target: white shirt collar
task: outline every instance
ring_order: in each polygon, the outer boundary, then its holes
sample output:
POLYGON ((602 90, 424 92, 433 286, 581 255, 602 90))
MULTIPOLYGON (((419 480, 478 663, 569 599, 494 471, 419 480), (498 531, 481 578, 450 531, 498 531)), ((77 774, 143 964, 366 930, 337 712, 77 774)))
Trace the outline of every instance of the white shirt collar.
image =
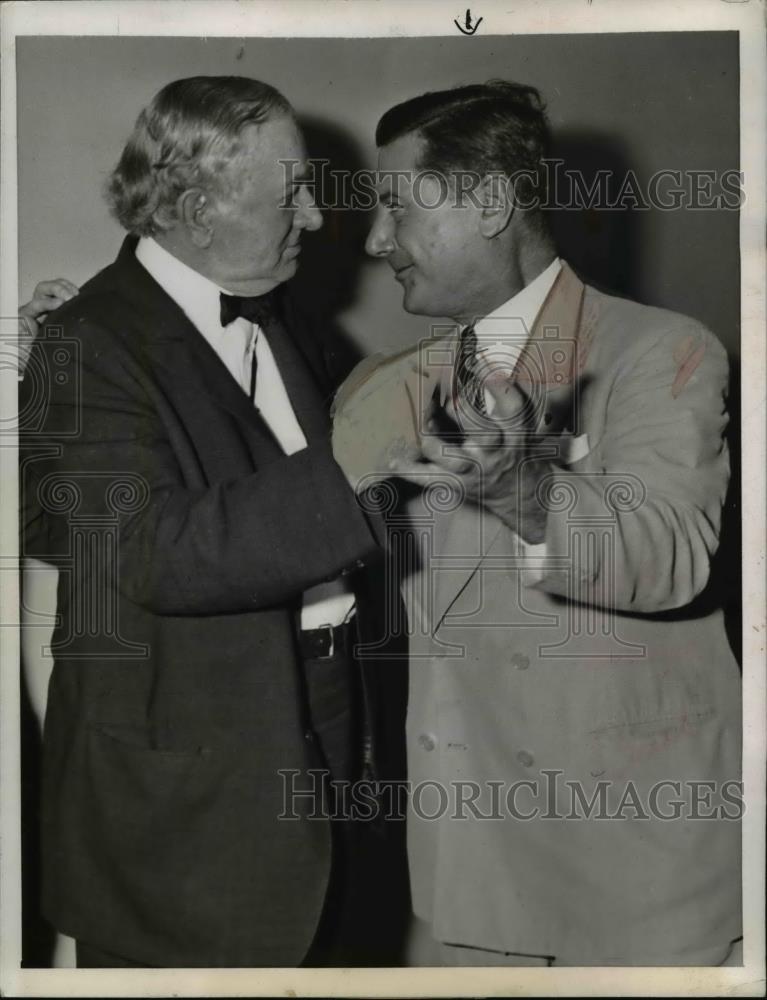
POLYGON ((562 267, 560 258, 556 257, 535 279, 491 313, 477 322, 474 327, 478 343, 478 351, 490 346, 518 353, 527 341, 539 312, 562 267))
POLYGON ((151 237, 141 237, 136 249, 136 258, 183 311, 191 322, 206 336, 220 329, 220 293, 230 294, 203 275, 184 263, 165 249, 151 237))

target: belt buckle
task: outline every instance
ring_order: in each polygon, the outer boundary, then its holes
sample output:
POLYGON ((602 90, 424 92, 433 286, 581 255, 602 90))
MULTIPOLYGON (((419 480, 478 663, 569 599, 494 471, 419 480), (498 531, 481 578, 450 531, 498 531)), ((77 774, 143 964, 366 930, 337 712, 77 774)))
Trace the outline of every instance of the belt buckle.
POLYGON ((334 628, 329 622, 318 627, 317 631, 321 631, 326 630, 328 637, 328 650, 319 658, 330 658, 334 652, 334 628))

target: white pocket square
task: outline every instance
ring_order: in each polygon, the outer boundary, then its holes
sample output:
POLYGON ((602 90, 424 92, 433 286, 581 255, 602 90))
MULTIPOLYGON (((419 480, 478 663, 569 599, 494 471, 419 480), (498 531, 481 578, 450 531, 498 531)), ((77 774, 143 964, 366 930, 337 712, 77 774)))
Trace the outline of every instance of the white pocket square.
POLYGON ((589 434, 585 433, 577 436, 571 436, 563 441, 563 462, 568 465, 573 464, 586 456, 590 450, 588 435, 589 434))

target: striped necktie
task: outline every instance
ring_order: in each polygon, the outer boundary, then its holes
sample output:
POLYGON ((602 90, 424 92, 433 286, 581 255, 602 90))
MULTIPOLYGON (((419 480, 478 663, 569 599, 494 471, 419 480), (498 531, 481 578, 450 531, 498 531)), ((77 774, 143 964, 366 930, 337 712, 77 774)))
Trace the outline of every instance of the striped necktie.
POLYGON ((477 338, 473 326, 468 326, 462 331, 459 346, 455 372, 456 387, 466 401, 478 412, 483 415, 487 415, 484 390, 482 381, 478 373, 479 365, 477 357, 477 338))

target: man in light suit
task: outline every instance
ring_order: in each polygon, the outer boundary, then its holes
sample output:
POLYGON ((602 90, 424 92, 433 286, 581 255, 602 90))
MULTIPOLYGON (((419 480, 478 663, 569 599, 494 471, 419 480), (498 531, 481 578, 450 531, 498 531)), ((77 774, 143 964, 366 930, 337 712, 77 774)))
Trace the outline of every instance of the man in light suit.
MULTIPOLYGON (((129 234, 116 260, 47 320, 51 332, 36 343, 22 385, 23 499, 44 515, 47 531, 36 533, 36 554, 60 566, 58 612, 45 732, 42 815, 44 913, 58 929, 78 940, 78 964, 94 966, 284 966, 321 963, 337 932, 331 900, 337 875, 327 806, 310 793, 286 803, 284 771, 299 773, 302 790, 312 769, 347 780, 360 772, 352 709, 357 681, 351 650, 356 639, 352 574, 378 551, 375 533, 331 453, 320 345, 306 334, 280 287, 296 270, 302 233, 320 227, 321 218, 298 172, 289 179, 283 164, 305 162, 303 141, 288 102, 270 86, 240 77, 199 77, 170 83, 140 115, 108 185, 111 209, 129 234), (34 408, 40 376, 55 369, 45 389, 44 424, 24 438, 24 415, 34 408)), ((56 284, 43 289, 42 306, 72 292, 56 284)))
POLYGON ((715 965, 727 959, 740 932, 740 692, 738 667, 726 641, 721 609, 707 602, 706 589, 729 472, 724 432, 727 358, 716 338, 695 320, 600 293, 580 280, 558 255, 540 206, 548 130, 538 93, 529 87, 499 82, 424 95, 394 107, 378 123, 380 206, 366 249, 392 266, 408 312, 445 318, 418 347, 394 358, 370 358, 349 378, 336 402, 334 453, 355 482, 394 477, 379 493, 392 518, 411 632, 407 751, 411 789, 408 852, 415 923, 412 962, 421 965, 715 965), (396 493, 407 496, 405 527, 396 493))

